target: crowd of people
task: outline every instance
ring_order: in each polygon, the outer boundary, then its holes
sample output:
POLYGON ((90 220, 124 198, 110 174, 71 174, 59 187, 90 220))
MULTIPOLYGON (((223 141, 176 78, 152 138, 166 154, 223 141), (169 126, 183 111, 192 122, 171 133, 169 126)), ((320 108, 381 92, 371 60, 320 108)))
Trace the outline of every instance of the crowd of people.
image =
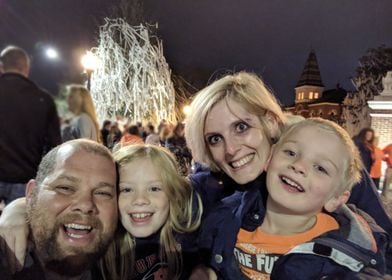
MULTIPOLYGON (((0 77, 0 129, 4 132, 0 137, 0 193, 7 205, 0 217, 0 274, 3 279, 303 279, 391 279, 391 242, 392 222, 385 211, 376 188, 377 172, 369 174, 376 161, 385 158, 375 152, 374 132, 367 130, 352 140, 345 130, 333 122, 317 118, 304 119, 284 114, 276 99, 260 78, 253 74, 244 72, 224 76, 197 93, 191 104, 191 110, 185 121, 174 124, 162 120, 156 129, 152 123, 129 122, 122 128, 119 121, 104 121, 100 130, 90 94, 82 85, 68 86, 68 106, 74 117, 61 125, 53 101, 49 95, 28 79, 29 59, 25 51, 17 47, 7 47, 0 55, 4 72, 0 77)), ((392 161, 390 144, 384 151, 392 161)))

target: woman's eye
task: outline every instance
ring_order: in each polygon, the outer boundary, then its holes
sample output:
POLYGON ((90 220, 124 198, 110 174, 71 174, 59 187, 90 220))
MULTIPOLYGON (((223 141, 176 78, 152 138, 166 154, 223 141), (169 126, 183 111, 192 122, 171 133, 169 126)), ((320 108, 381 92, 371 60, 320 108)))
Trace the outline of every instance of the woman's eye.
POLYGON ((237 124, 235 128, 237 132, 242 132, 246 131, 249 127, 249 125, 248 124, 244 122, 241 122, 237 124))
POLYGON ((295 156, 296 154, 294 151, 287 149, 283 151, 286 155, 291 156, 295 156))
POLYGON ((212 145, 219 143, 221 141, 222 137, 218 135, 211 135, 213 136, 209 136, 208 138, 208 142, 211 146, 212 145))

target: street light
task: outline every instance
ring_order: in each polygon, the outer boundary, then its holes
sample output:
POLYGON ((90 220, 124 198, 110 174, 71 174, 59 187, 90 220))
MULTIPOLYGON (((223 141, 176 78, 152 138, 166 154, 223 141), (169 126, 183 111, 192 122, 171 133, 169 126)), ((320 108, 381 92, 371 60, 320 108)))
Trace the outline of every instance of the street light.
POLYGON ((87 74, 87 89, 90 90, 91 86, 91 75, 93 71, 97 68, 99 63, 99 59, 90 51, 87 51, 85 55, 83 55, 81 59, 81 63, 84 69, 87 74))
POLYGON ((188 115, 191 111, 191 107, 189 105, 185 105, 183 108, 183 112, 185 116, 189 116, 188 115))
POLYGON ((55 60, 59 58, 59 54, 58 54, 57 50, 51 47, 48 47, 45 51, 46 56, 50 59, 53 60, 55 60))

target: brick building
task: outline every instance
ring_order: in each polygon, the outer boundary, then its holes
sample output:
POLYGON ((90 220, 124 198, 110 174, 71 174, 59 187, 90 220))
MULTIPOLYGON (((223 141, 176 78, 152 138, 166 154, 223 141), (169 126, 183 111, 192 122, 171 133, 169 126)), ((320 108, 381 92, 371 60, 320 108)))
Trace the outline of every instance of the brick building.
POLYGON ((309 55, 299 80, 296 85, 295 90, 295 101, 294 105, 286 107, 285 110, 297 115, 301 115, 306 118, 309 117, 319 117, 331 120, 340 124, 343 122, 342 114, 343 110, 343 101, 347 95, 347 91, 337 85, 335 89, 326 90, 322 81, 317 59, 315 52, 312 50, 309 55))

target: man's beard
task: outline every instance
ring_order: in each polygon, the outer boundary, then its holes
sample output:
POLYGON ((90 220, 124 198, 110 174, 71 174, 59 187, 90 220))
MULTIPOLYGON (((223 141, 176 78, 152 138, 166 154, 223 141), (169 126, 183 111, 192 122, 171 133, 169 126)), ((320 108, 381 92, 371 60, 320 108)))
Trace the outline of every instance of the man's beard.
POLYGON ((30 230, 34 243, 36 252, 41 262, 45 269, 52 271, 65 276, 76 276, 81 274, 86 271, 105 253, 113 235, 111 231, 102 235, 103 226, 100 220, 93 216, 83 217, 79 214, 70 214, 55 221, 52 221, 45 212, 46 208, 40 209, 31 209, 29 214, 30 230), (97 235, 92 243, 87 246, 79 247, 66 246, 66 251, 58 241, 59 234, 64 224, 71 223, 76 220, 80 221, 82 220, 87 222, 97 230, 97 235), (54 225, 50 225, 51 221, 54 225))

